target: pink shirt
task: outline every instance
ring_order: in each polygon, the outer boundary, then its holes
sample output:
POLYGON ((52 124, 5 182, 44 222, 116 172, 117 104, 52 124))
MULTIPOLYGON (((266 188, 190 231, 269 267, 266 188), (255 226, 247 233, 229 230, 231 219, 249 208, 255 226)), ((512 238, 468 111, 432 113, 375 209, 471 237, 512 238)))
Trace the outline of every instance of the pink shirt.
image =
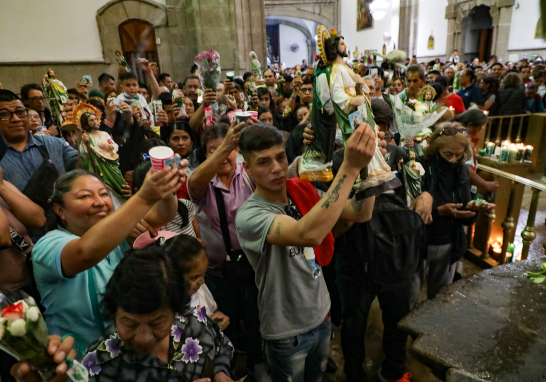
MULTIPOLYGON (((215 276, 221 277, 221 267, 226 258, 227 254, 222 236, 214 188, 219 188, 223 193, 231 241, 233 249, 241 249, 237 236, 235 221, 236 215, 240 207, 249 197, 253 192, 245 182, 243 175, 244 170, 242 163, 238 163, 229 190, 224 186, 218 176, 214 177, 201 197, 196 199, 188 192, 190 199, 195 204, 201 236, 206 244, 206 250, 209 261, 208 272, 215 276)), ((253 177, 249 176, 250 182, 254 185, 253 177)), ((193 172, 188 178, 187 182, 193 174, 193 172)))

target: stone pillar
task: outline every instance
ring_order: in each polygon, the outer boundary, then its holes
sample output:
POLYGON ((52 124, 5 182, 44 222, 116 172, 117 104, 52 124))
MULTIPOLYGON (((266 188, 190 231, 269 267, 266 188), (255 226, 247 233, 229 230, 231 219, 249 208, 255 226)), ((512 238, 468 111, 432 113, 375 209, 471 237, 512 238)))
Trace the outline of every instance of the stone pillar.
POLYGON ((412 20, 411 17, 412 13, 411 0, 400 0, 399 21, 399 35, 397 45, 397 49, 408 52, 408 57, 412 58, 411 57, 411 53, 409 52, 410 44, 410 36, 411 24, 412 20))
MULTIPOLYGON (((236 23, 233 26, 236 33, 236 37, 235 41, 237 45, 236 53, 238 60, 234 69, 241 74, 245 71, 253 69, 249 55, 251 51, 255 51, 262 66, 262 71, 267 68, 266 26, 264 0, 231 0, 234 4, 234 10, 236 23)), ((215 5, 219 3, 215 0, 205 0, 215 5)))
POLYGON ((512 15, 512 7, 516 0, 499 0, 496 7, 491 7, 491 15, 493 18, 493 24, 495 28, 494 32, 496 32, 493 37, 493 51, 498 57, 503 59, 504 62, 508 61, 508 46, 512 15))

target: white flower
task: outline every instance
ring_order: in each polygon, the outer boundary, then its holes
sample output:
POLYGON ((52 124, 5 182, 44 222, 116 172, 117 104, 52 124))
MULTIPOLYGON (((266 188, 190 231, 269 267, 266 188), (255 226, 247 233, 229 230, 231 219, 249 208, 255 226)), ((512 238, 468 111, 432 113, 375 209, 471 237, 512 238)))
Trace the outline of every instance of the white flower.
POLYGON ((4 333, 4 325, 0 325, 0 341, 2 340, 4 333))
POLYGON ((3 317, 0 317, 0 325, 3 326, 4 326, 4 324, 8 321, 7 318, 3 317))
POLYGON ((11 334, 11 335, 16 336, 23 337, 26 333, 26 324, 25 320, 21 319, 17 319, 8 326, 8 329, 11 334))
POLYGON ((428 111, 428 105, 424 104, 420 104, 420 105, 415 107, 415 111, 417 112, 424 113, 428 111))
POLYGON ((26 317, 31 320, 29 321, 35 322, 39 319, 40 315, 40 310, 36 307, 31 307, 26 313, 26 317))
POLYGON ((23 312, 24 312, 28 311, 29 307, 29 305, 24 300, 20 300, 18 301, 14 304, 12 305, 18 305, 16 304, 22 303, 23 305, 23 312))
POLYGON ((414 112, 413 114, 415 122, 419 122, 423 121, 423 117, 424 118, 422 113, 418 112, 414 112))

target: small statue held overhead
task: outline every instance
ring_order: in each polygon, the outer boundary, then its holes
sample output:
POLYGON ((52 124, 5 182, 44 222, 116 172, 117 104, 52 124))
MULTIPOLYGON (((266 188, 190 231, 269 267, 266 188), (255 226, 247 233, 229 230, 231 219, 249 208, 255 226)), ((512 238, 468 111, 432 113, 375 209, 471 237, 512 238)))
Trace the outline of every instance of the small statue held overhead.
POLYGON ((47 69, 49 70, 45 73, 41 84, 44 95, 49 105, 53 115, 53 119, 56 125, 60 127, 62 123, 62 117, 61 112, 62 106, 68 102, 68 95, 67 90, 65 86, 61 81, 57 79, 53 70, 51 69, 47 69))

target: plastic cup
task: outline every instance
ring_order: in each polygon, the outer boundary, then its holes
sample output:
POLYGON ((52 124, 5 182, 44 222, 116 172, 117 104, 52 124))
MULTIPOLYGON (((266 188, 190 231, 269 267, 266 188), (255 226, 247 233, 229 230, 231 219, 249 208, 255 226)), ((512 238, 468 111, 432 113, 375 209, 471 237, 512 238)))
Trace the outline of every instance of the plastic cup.
POLYGON ((174 151, 170 147, 164 146, 157 146, 159 147, 154 147, 149 150, 149 154, 151 161, 153 172, 157 172, 161 170, 173 162, 174 156, 174 151))
POLYGON ((249 111, 246 113, 250 113, 252 118, 258 119, 258 112, 256 111, 249 111))
POLYGON ((227 71, 226 74, 227 79, 231 81, 233 81, 234 75, 235 75, 234 71, 227 71))
POLYGON ((227 113, 231 124, 231 121, 232 123, 234 119, 235 121, 236 113, 244 112, 242 111, 244 110, 236 109, 238 110, 234 110, 227 113))
POLYGON ((249 112, 237 112, 236 114, 235 112, 236 124, 245 123, 245 128, 248 124, 248 121, 252 116, 253 115, 249 112))

